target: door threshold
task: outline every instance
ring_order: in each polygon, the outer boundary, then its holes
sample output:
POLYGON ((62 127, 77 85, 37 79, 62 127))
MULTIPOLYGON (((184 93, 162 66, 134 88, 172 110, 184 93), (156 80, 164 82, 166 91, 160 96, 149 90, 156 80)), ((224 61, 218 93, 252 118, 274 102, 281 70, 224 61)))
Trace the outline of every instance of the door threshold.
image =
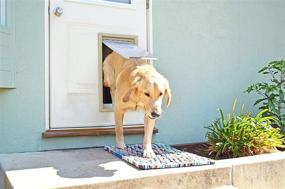
MULTIPOLYGON (((69 137, 88 136, 96 136, 111 135, 115 135, 115 128, 113 127, 106 127, 101 126, 103 127, 98 127, 78 128, 57 128, 49 129, 43 132, 42 135, 43 138, 48 138, 65 137, 69 137)), ((130 126, 124 126, 124 133, 125 135, 129 135, 144 134, 144 125, 132 125, 130 126)), ((154 127, 153 134, 154 134, 158 133, 158 129, 154 127)))

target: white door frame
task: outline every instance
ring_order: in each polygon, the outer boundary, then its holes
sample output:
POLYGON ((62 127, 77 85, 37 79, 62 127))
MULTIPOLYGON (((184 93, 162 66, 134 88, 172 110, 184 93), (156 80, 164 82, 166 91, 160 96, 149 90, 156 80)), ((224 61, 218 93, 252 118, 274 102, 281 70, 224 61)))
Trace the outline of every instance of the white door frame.
POLYGON ((45 54, 45 128, 46 130, 50 129, 50 89, 49 91, 50 85, 50 81, 49 83, 50 75, 50 54, 49 50, 50 46, 49 28, 49 0, 45 0, 44 14, 44 25, 45 29, 44 30, 45 54))
MULTIPOLYGON (((45 101, 45 129, 47 130, 51 129, 50 126, 50 21, 49 14, 52 13, 52 10, 49 10, 49 5, 50 1, 49 0, 45 0, 44 17, 44 22, 45 31, 44 29, 45 51, 45 101)), ((153 53, 153 36, 152 15, 152 0, 148 0, 149 2, 149 7, 147 11, 147 47, 149 52, 153 53)), ((107 3, 104 5, 109 6, 114 6, 114 5, 107 3)), ((94 1, 94 3, 98 3, 99 1, 98 2, 94 1)), ((131 0, 134 1, 135 3, 135 0, 131 0)), ((102 4, 101 0, 100 1, 102 4)))

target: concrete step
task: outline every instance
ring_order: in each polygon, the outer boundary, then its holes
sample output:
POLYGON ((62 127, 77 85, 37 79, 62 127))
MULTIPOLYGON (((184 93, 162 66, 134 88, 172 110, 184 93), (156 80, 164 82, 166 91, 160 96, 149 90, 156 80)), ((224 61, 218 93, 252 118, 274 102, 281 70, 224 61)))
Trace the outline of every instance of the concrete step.
POLYGON ((92 148, 88 149, 66 150, 26 153, 4 154, 0 154, 0 189, 44 189, 48 188, 91 189, 154 189, 158 188, 169 189, 185 189, 207 189, 211 188, 222 189, 228 188, 233 189, 237 188, 242 189, 278 189, 285 188, 285 154, 284 152, 231 159, 216 161, 215 165, 200 166, 183 168, 160 169, 154 170, 139 170, 122 161, 100 148, 92 148))
POLYGON ((227 163, 218 162, 214 165, 200 166, 184 168, 161 169, 155 170, 139 170, 122 161, 100 148, 90 148, 92 149, 69 150, 26 153, 4 154, 0 155, 0 161, 2 169, 2 184, 0 188, 31 189, 56 188, 78 188, 82 189, 87 188, 106 189, 110 188, 123 189, 141 189, 164 188, 164 189, 173 188, 177 189, 182 188, 193 188, 197 189, 212 188, 231 184, 231 165, 227 163))

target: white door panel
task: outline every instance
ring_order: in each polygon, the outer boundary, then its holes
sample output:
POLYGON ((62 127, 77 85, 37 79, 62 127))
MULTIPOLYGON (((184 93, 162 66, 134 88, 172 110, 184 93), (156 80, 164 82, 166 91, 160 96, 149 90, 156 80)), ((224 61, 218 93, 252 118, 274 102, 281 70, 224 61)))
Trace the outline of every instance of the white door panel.
MULTIPOLYGON (((114 112, 99 112, 99 105, 98 57, 98 33, 106 33, 130 35, 134 35, 138 36, 138 45, 147 49, 146 24, 146 9, 145 0, 137 0, 135 5, 131 8, 125 7, 122 2, 122 7, 112 6, 105 6, 104 2, 96 0, 91 4, 92 0, 72 0, 60 1, 51 0, 50 3, 50 124, 52 128, 65 127, 109 126, 114 124, 114 112), (53 12, 58 6, 64 10, 62 15, 56 17, 53 12)), ((143 112, 128 112, 125 116, 125 125, 143 123, 143 112)))

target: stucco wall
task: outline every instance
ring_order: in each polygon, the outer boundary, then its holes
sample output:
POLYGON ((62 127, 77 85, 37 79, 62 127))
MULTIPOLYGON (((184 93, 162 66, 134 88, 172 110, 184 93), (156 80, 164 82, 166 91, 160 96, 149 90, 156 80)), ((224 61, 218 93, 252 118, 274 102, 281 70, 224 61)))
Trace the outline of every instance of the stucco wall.
MULTIPOLYGON (((159 60, 155 63, 156 67, 169 79, 173 95, 173 100, 170 108, 164 112, 162 119, 158 121, 157 126, 160 131, 153 139, 158 142, 173 143, 187 143, 205 140, 205 126, 217 116, 217 108, 221 107, 229 110, 235 96, 251 110, 256 111, 252 107, 254 97, 242 93, 250 83, 260 79, 256 71, 267 62, 274 59, 280 59, 285 57, 285 1, 279 0, 237 1, 239 0, 207 1, 187 0, 183 1, 161 0, 154 0, 153 6, 154 51, 159 60)), ((16 67, 16 89, 10 90, 0 90, 0 152, 11 152, 34 151, 61 148, 69 148, 84 147, 110 144, 114 142, 113 136, 46 139, 41 139, 41 132, 45 130, 44 85, 44 1, 34 0, 16 0, 16 47, 15 51, 16 67)), ((128 136, 125 142, 130 143, 141 142, 143 136, 128 136)))
POLYGON ((175 1, 165 0, 154 1, 154 45, 155 53, 158 58, 157 67, 169 78, 173 93, 173 104, 159 124, 160 131, 159 138, 162 142, 179 143, 203 140, 205 135, 205 126, 218 115, 217 108, 221 107, 228 111, 236 97, 250 109, 254 111, 252 107, 254 97, 242 93, 250 83, 256 82, 260 77, 256 72, 270 60, 285 58, 285 19, 284 15, 285 7, 285 0, 217 0, 213 1, 209 0, 201 1, 193 0, 175 1))
POLYGON ((28 151, 39 149, 41 139, 40 132, 44 127, 44 21, 44 1, 30 0, 14 0, 15 6, 15 41, 14 58, 16 66, 16 82, 15 80, 16 89, 0 90, 0 96, 1 117, 0 152, 28 151))

